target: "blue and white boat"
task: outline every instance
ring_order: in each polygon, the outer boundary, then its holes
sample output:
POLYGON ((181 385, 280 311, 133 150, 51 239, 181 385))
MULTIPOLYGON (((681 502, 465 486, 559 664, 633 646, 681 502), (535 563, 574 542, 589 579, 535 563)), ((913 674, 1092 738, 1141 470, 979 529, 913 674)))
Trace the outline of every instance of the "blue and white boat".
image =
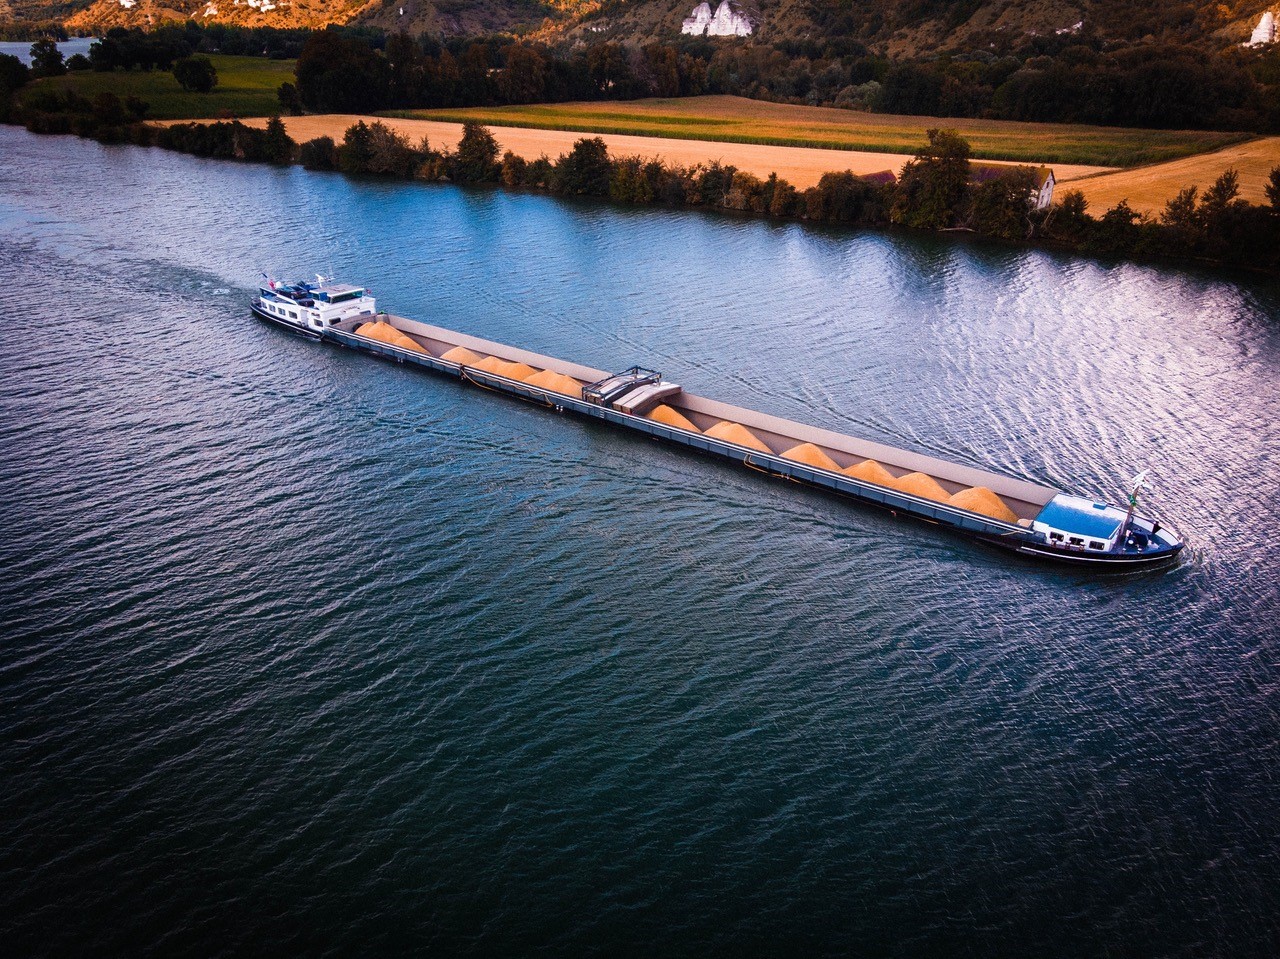
POLYGON ((281 283, 264 273, 258 296, 250 302, 254 314, 263 319, 308 336, 320 338, 325 328, 343 320, 375 315, 376 301, 366 288, 331 282, 317 273, 316 283, 281 283))
POLYGON ((1144 474, 1130 482, 1127 508, 1069 494, 1048 486, 817 428, 686 392, 657 372, 639 367, 611 373, 377 311, 374 299, 365 288, 323 283, 268 286, 253 303, 254 314, 332 342, 402 364, 410 364, 553 409, 602 421, 882 508, 896 516, 911 517, 1036 560, 1052 560, 1099 569, 1129 569, 1171 561, 1184 547, 1182 540, 1162 523, 1136 511, 1144 474))

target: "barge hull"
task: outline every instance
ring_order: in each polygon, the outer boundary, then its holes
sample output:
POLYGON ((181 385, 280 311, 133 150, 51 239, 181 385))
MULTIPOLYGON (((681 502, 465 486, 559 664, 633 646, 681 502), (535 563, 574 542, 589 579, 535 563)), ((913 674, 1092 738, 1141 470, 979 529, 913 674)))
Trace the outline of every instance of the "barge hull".
MULTIPOLYGON (((946 528, 972 539, 1031 558, 1110 569, 1132 568, 1170 559, 1170 553, 1147 555, 1085 553, 1045 546, 1026 528, 799 462, 771 453, 764 453, 522 382, 423 352, 403 348, 356 334, 359 320, 326 328, 321 338, 390 361, 419 367, 523 400, 600 421, 735 462, 764 473, 797 482, 946 528)), ((1058 491, 878 445, 755 413, 752 420, 784 431, 793 439, 802 431, 803 440, 819 440, 835 448, 855 446, 860 456, 867 450, 892 452, 897 463, 907 456, 913 466, 922 465, 941 473, 940 463, 952 477, 975 484, 998 483, 1020 501, 1045 501, 1058 491)), ((608 377, 606 372, 393 316, 394 326, 439 349, 457 346, 558 372, 589 382, 608 377)), ((685 393, 682 407, 737 416, 750 412, 685 393)))
POLYGON ((282 318, 268 313, 256 305, 251 303, 251 310, 256 317, 293 333, 305 336, 312 339, 323 339, 322 334, 302 324, 294 323, 282 318))

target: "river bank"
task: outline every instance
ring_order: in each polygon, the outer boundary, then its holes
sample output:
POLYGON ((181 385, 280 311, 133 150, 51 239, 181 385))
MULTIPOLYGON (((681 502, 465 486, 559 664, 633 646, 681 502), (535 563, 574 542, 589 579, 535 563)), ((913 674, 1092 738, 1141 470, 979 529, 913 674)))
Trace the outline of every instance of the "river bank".
MULTIPOLYGON (((353 123, 338 141, 327 133, 297 144, 279 117, 258 128, 239 121, 152 126, 141 121, 148 106, 136 98, 124 102, 106 93, 91 102, 77 95, 48 93, 8 106, 5 119, 44 134, 74 133, 110 142, 156 145, 202 156, 283 164, 298 162, 310 169, 441 182, 490 183, 566 195, 598 197, 620 203, 707 207, 765 216, 865 227, 899 226, 930 231, 961 230, 1011 243, 1039 243, 1104 256, 1181 258, 1268 271, 1280 268, 1280 219, 1271 208, 1241 200, 1238 174, 1230 170, 1202 193, 1189 191, 1156 220, 1121 201, 1097 217, 1090 212, 1083 192, 1059 189, 1056 203, 1046 208, 1036 203, 1046 171, 1023 166, 970 166, 970 145, 951 130, 928 130, 929 144, 898 171, 863 174, 848 169, 822 174, 815 185, 802 189, 772 172, 765 178, 720 161, 682 165, 644 155, 612 156, 603 137, 581 137, 554 161, 544 154, 531 161, 511 150, 503 152, 494 134, 478 124, 466 124, 455 148, 433 146, 428 135, 415 142, 382 121, 353 123)), ((323 120, 324 129, 336 129, 340 118, 323 120)), ((1271 175, 1280 196, 1280 167, 1271 175)))
MULTIPOLYGON (((594 134, 605 143, 612 157, 637 157, 670 165, 691 166, 716 162, 764 179, 774 174, 802 190, 817 186, 823 174, 847 172, 862 176, 889 171, 896 177, 912 156, 904 153, 839 150, 766 144, 603 133, 594 134)), ((347 130, 357 122, 380 123, 415 144, 426 138, 438 149, 455 151, 463 133, 463 122, 334 114, 281 117, 288 132, 298 143, 326 135, 340 143, 347 130)), ((530 162, 567 153, 585 134, 571 130, 497 126, 490 128, 502 152, 508 151, 530 162)), ((1094 165, 1062 165, 1053 165, 1059 183, 1110 172, 1116 168, 1094 165)), ((245 119, 246 125, 265 129, 267 118, 245 119)), ((1013 161, 995 161, 1007 166, 1020 165, 1013 161)))

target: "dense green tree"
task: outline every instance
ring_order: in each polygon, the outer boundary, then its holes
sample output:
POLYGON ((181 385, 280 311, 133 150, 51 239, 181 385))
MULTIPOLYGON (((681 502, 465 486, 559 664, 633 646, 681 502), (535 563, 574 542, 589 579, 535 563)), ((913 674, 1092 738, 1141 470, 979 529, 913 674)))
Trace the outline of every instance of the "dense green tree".
POLYGON ((338 149, 339 169, 348 174, 362 174, 367 172, 372 158, 372 139, 368 125, 363 120, 348 128, 345 133, 342 146, 338 149))
POLYGON ((297 88, 302 102, 307 108, 323 112, 370 113, 384 108, 390 102, 390 68, 385 57, 363 40, 345 37, 335 29, 314 32, 307 41, 299 57, 295 71, 297 88))
POLYGON ((459 182, 468 183, 495 182, 498 178, 499 170, 497 161, 498 155, 498 145, 490 131, 478 123, 469 121, 464 124, 463 131, 453 163, 453 178, 459 182))
POLYGON ((514 45, 506 49, 506 64, 497 78, 497 87, 502 100, 507 103, 516 104, 541 102, 544 98, 547 72, 546 61, 538 51, 526 45, 514 45))
POLYGON ((307 170, 334 170, 338 168, 338 149, 331 137, 323 136, 302 143, 299 149, 298 157, 299 161, 307 170))
POLYGON ((511 187, 519 187, 524 185, 528 165, 526 161, 511 151, 507 151, 504 155, 501 164, 500 179, 504 186, 511 187))
POLYGON ((1110 255, 1123 255, 1131 253, 1139 248, 1140 235, 1144 222, 1143 217, 1128 204, 1127 200, 1121 200, 1116 206, 1106 211, 1090 232, 1087 242, 1087 248, 1094 252, 1110 255))
POLYGON ((944 229, 953 225, 964 210, 968 186, 970 145, 954 131, 933 128, 927 131, 928 143, 902 170, 891 215, 894 222, 921 229, 944 229))
POLYGON ((217 71, 208 57, 201 55, 194 55, 180 59, 174 63, 172 72, 182 89, 190 92, 209 93, 218 82, 217 71))
POLYGON ((1172 199, 1168 201, 1159 218, 1160 222, 1165 228, 1166 242, 1177 251, 1185 253, 1194 250, 1201 240, 1203 220, 1197 207, 1198 187, 1190 186, 1181 191, 1172 199))
POLYGON ((593 45, 587 52, 587 70, 592 86, 599 97, 605 99, 625 99, 633 94, 633 78, 626 49, 622 45, 610 42, 593 45))
POLYGON ((1268 181, 1265 187, 1265 193, 1270 204, 1273 212, 1280 213, 1280 167, 1274 167, 1270 172, 1268 181))
POLYGON ((904 63, 893 67, 884 76, 873 107, 877 112, 898 114, 939 116, 943 84, 943 79, 936 69, 911 63, 904 63))
POLYGON ((42 38, 31 45, 30 52, 32 75, 36 77, 50 77, 61 76, 67 72, 62 53, 58 48, 56 42, 48 38, 42 38))
POLYGON ((381 122, 374 122, 369 127, 369 158, 366 172, 377 175, 407 178, 413 175, 420 165, 423 158, 410 145, 406 138, 398 134, 381 122))
POLYGON ((277 90, 277 99, 283 111, 292 116, 302 115, 303 107, 301 98, 295 85, 284 81, 277 90))
POLYGON ((264 155, 267 162, 278 165, 288 165, 292 163, 298 146, 289 136, 283 123, 279 116, 274 116, 269 119, 265 129, 264 155))
POLYGON ((849 171, 824 174, 815 188, 805 193, 805 216, 810 219, 832 222, 872 225, 886 222, 885 188, 872 181, 858 176, 849 171))
POLYGON ((0 98, 7 96, 29 82, 31 74, 26 64, 17 56, 6 54, 0 54, 0 98))
POLYGON ((1093 224, 1093 219, 1088 213, 1088 202, 1082 191, 1075 189, 1063 191, 1055 205, 1051 207, 1045 225, 1045 232, 1053 239, 1072 244, 1082 243, 1093 224))
POLYGON ((645 204, 653 202, 655 194, 653 186, 646 174, 644 160, 639 157, 625 157, 613 161, 609 192, 609 198, 616 202, 630 204, 645 204))
POLYGON ((1012 167, 999 175, 973 187, 970 192, 970 226, 978 233, 1010 241, 1027 238, 1033 230, 1033 222, 1030 216, 1038 186, 1035 170, 1029 167, 1012 167))
POLYGON ((556 165, 554 183, 555 192, 570 195, 608 196, 613 172, 605 143, 601 137, 578 139, 569 154, 562 156, 556 165))

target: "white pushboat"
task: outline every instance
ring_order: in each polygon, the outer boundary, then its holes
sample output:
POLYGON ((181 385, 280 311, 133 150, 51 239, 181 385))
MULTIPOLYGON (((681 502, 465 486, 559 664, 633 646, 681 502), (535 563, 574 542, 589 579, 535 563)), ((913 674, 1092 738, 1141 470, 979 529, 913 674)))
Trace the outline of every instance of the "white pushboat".
POLYGON ((320 338, 324 329, 342 320, 373 315, 376 308, 376 301, 366 288, 334 283, 317 273, 316 283, 281 283, 263 273, 258 297, 251 301, 251 310, 259 317, 305 335, 320 338))

